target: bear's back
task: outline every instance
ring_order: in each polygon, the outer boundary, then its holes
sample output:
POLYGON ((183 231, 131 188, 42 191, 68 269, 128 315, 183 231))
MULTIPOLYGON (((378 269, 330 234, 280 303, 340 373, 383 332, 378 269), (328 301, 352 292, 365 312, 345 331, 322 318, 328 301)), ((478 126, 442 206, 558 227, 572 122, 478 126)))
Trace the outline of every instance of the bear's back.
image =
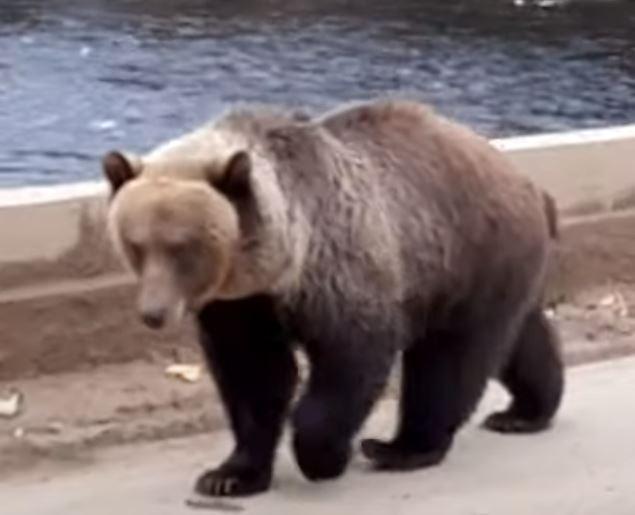
POLYGON ((423 127, 430 126, 434 123, 436 116, 433 110, 422 103, 406 100, 378 100, 378 101, 353 104, 327 113, 315 121, 337 136, 371 131, 384 132, 396 132, 414 130, 420 131, 423 127))
POLYGON ((365 248, 380 254, 384 252, 376 242, 383 241, 386 248, 395 247, 404 260, 402 266, 409 277, 437 276, 443 268, 461 276, 473 267, 500 266, 544 245, 548 231, 542 192, 517 172, 509 161, 485 139, 464 126, 446 119, 421 103, 404 100, 380 100, 351 106, 326 114, 304 126, 286 130, 296 150, 290 152, 292 165, 294 154, 300 154, 296 166, 289 169, 295 180, 307 183, 297 190, 304 196, 319 197, 313 217, 326 220, 319 226, 326 232, 334 232, 345 224, 352 241, 366 233, 365 248), (349 207, 354 215, 350 219, 340 219, 349 207))
POLYGON ((544 210, 542 194, 530 181, 515 170, 511 162, 485 138, 466 127, 440 116, 427 106, 418 102, 406 100, 380 100, 350 106, 327 114, 316 122, 353 155, 362 156, 370 164, 368 173, 376 175, 376 179, 389 197, 399 200, 396 209, 415 209, 425 204, 430 209, 445 210, 448 216, 456 216, 456 212, 468 211, 472 216, 485 210, 501 218, 526 218, 528 222, 537 221, 539 225, 543 220, 544 210))

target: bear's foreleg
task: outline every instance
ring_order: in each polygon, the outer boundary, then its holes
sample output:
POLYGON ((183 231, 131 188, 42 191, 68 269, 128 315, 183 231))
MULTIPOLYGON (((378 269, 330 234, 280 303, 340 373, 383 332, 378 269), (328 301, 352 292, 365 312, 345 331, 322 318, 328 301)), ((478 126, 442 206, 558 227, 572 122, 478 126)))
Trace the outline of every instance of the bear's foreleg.
POLYGON ((229 418, 235 441, 235 448, 226 461, 217 468, 205 472, 197 481, 196 490, 202 494, 216 496, 237 496, 253 494, 267 490, 270 486, 276 448, 281 434, 283 422, 292 397, 297 378, 297 370, 290 342, 278 320, 272 301, 263 295, 242 300, 215 302, 203 309, 199 315, 200 341, 229 418))
POLYGON ((342 324, 340 331, 331 332, 328 341, 315 341, 309 344, 307 349, 311 366, 311 373, 306 391, 300 399, 293 416, 293 446, 297 462, 302 472, 308 479, 316 481, 336 478, 344 472, 351 456, 351 441, 367 417, 386 383, 394 357, 395 339, 387 334, 351 330, 356 324, 342 324))

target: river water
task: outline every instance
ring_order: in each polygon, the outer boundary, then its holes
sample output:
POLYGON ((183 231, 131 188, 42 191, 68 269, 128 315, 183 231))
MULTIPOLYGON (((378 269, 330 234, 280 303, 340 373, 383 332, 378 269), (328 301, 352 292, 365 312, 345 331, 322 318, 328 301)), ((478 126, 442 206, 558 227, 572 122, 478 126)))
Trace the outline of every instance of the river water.
POLYGON ((0 187, 72 182, 99 178, 99 155, 114 146, 140 151, 209 119, 234 101, 253 101, 303 105, 318 109, 387 92, 405 92, 434 104, 440 111, 464 121, 492 137, 612 125, 635 122, 635 1, 577 0, 561 5, 547 0, 467 0, 0 0, 0 187))

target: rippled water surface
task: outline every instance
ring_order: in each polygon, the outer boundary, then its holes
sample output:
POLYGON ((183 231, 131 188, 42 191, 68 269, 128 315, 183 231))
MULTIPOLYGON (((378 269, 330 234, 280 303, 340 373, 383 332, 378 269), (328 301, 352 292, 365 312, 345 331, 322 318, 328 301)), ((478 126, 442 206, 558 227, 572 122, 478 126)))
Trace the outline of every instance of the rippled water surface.
POLYGON ((98 178, 98 156, 113 146, 142 150, 208 119, 235 100, 300 104, 320 109, 345 100, 364 98, 385 92, 406 91, 436 105, 439 110, 463 120, 493 137, 635 122, 635 1, 573 1, 561 6, 542 0, 542 7, 530 1, 482 0, 81 0, 0 0, 0 186, 59 183, 98 178))

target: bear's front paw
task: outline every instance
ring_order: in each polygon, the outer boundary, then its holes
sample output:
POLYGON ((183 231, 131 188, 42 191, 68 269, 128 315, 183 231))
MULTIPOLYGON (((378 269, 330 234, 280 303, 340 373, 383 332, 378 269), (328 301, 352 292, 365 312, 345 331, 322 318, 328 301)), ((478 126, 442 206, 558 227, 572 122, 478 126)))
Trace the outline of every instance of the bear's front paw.
POLYGON ((323 481, 337 478, 343 474, 349 461, 351 452, 350 446, 347 440, 335 438, 329 439, 301 433, 295 435, 293 442, 294 449, 297 463, 304 476, 311 481, 323 481))
POLYGON ((203 495, 217 497, 236 497, 252 495, 266 491, 269 489, 271 482, 271 474, 268 472, 257 471, 227 464, 215 469, 204 472, 197 480, 195 487, 196 492, 203 495))

